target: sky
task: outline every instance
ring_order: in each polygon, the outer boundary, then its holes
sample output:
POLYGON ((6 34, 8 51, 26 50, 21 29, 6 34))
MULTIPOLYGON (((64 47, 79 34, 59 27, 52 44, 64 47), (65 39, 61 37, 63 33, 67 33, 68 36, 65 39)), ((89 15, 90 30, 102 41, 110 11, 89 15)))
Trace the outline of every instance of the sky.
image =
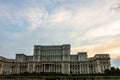
POLYGON ((24 53, 27 55, 32 55, 33 51, 34 45, 55 45, 70 44, 71 46, 71 54, 76 54, 79 52, 88 52, 88 57, 92 57, 96 54, 106 53, 110 54, 111 58, 112 66, 120 67, 119 60, 120 62, 120 1, 118 0, 0 0, 0 56, 3 56, 9 58, 15 58, 15 54, 18 53, 24 53))

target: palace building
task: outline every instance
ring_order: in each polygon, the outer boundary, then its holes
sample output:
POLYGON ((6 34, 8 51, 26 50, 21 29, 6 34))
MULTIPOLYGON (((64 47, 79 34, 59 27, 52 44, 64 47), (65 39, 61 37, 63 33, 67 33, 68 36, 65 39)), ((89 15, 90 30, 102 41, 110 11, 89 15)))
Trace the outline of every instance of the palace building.
POLYGON ((36 72, 36 73, 47 72, 51 72, 67 74, 89 74, 100 73, 104 73, 104 70, 112 68, 111 67, 110 57, 109 54, 97 54, 93 57, 89 58, 87 56, 87 52, 79 52, 75 55, 70 54, 71 46, 69 44, 65 44, 63 45, 48 45, 50 46, 35 45, 34 48, 33 55, 28 56, 24 54, 16 54, 16 58, 14 59, 8 59, 4 57, 1 56, 0 59, 0 74, 17 74, 27 72, 31 73, 36 72))

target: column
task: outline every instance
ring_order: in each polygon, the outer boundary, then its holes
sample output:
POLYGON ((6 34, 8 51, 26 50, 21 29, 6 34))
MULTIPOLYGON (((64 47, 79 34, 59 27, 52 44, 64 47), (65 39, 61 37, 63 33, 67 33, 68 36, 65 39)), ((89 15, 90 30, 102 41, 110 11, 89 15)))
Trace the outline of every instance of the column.
POLYGON ((29 70, 30 66, 28 61, 27 70, 27 72, 31 72, 29 70))
POLYGON ((36 64, 34 62, 33 65, 33 71, 31 72, 37 72, 35 71, 36 69, 35 68, 36 64))

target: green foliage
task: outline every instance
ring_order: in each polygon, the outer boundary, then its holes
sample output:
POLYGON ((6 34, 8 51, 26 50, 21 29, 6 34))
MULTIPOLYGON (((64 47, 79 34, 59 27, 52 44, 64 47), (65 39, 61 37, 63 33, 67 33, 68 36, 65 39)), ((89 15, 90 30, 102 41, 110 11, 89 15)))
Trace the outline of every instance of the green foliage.
POLYGON ((120 69, 119 68, 111 67, 110 71, 109 69, 105 70, 104 74, 108 76, 120 76, 120 69))

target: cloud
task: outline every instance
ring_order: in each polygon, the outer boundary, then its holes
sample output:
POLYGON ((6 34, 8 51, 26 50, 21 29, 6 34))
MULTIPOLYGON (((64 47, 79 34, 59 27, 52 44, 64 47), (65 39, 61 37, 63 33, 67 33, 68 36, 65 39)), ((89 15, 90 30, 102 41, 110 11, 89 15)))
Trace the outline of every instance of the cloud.
MULTIPOLYGON (((71 54, 75 54, 80 51, 87 51, 89 56, 93 56, 97 53, 110 53, 112 59, 114 54, 113 51, 120 48, 120 42, 119 44, 120 38, 119 39, 120 31, 120 27, 119 29, 120 23, 120 16, 119 11, 111 8, 111 6, 115 6, 113 4, 113 0, 99 0, 101 1, 95 0, 91 1, 87 0, 81 0, 77 1, 73 0, 68 1, 62 0, 64 1, 48 0, 49 1, 41 0, 34 0, 32 1, 23 1, 18 3, 13 1, 4 3, 1 3, 0 8, 0 24, 1 22, 0 29, 1 27, 0 34, 0 38, 1 36, 0 43, 0 51, 1 55, 10 56, 12 57, 15 53, 20 52, 21 52, 25 53, 29 55, 32 54, 33 50, 33 45, 37 44, 48 45, 53 43, 56 44, 63 44, 67 43, 71 44, 72 48, 71 54)), ((119 52, 118 54, 113 57, 119 56, 119 52)))
POLYGON ((16 12, 15 17, 16 17, 18 18, 14 20, 18 20, 22 22, 21 26, 22 25, 24 25, 24 23, 26 20, 27 24, 29 24, 28 28, 31 32, 32 31, 37 28, 40 27, 41 23, 45 23, 44 22, 46 19, 48 15, 48 14, 45 10, 38 7, 28 7, 30 8, 25 8, 22 10, 18 10, 20 11, 16 12))
POLYGON ((26 9, 22 12, 25 13, 24 16, 28 21, 31 25, 30 28, 30 30, 33 30, 37 28, 38 26, 39 28, 39 26, 43 21, 44 23, 44 21, 47 17, 48 15, 46 11, 42 9, 38 8, 30 8, 26 9))
POLYGON ((98 27, 94 28, 93 28, 86 33, 85 36, 88 38, 94 38, 106 36, 111 36, 115 35, 120 34, 119 29, 120 31, 120 26, 119 28, 120 24, 119 25, 120 21, 120 20, 116 20, 118 21, 113 21, 103 25, 103 26, 98 27), (88 35, 89 33, 89 37, 88 35))
POLYGON ((68 11, 64 9, 59 9, 57 10, 52 14, 50 18, 50 22, 55 23, 60 22, 69 21, 69 20, 71 17, 71 13, 68 11))
POLYGON ((23 7, 18 6, 16 7, 15 5, 11 5, 14 3, 9 3, 5 2, 7 3, 0 3, 3 5, 0 5, 0 11, 1 9, 0 18, 1 21, 0 21, 3 25, 8 24, 8 25, 11 24, 16 24, 18 26, 22 26, 27 25, 25 26, 29 28, 28 29, 32 31, 38 27, 39 27, 40 24, 44 22, 44 19, 45 21, 48 15, 47 11, 41 7, 37 5, 34 5, 31 3, 23 7), (31 6, 30 8, 30 4, 32 4, 31 6))

